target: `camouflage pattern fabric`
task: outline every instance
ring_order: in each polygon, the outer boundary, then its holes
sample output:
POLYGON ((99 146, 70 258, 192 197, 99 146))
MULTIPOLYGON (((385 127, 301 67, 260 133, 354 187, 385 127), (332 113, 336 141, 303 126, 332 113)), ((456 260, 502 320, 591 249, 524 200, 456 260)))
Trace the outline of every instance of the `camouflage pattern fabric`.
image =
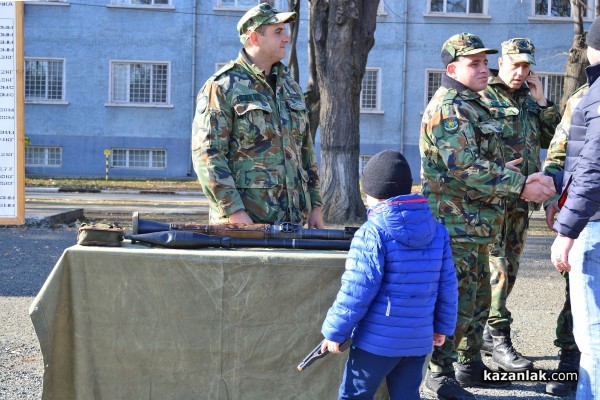
POLYGON ((488 251, 488 245, 484 244, 470 243, 460 240, 451 239, 452 255, 459 281, 458 314, 456 329, 453 336, 448 337, 442 346, 434 348, 429 367, 432 372, 447 373, 453 371, 453 362, 467 363, 481 360, 480 350, 483 343, 483 330, 491 300, 488 251), (477 312, 477 310, 484 310, 484 312, 477 312))
POLYGON ((198 94, 197 104, 192 131, 192 152, 194 169, 198 177, 204 193, 210 201, 210 222, 225 222, 227 217, 237 211, 245 209, 254 223, 295 222, 305 223, 311 208, 322 205, 315 152, 309 129, 307 112, 301 89, 289 74, 289 70, 281 63, 276 63, 270 72, 276 75, 275 94, 268 84, 263 72, 250 62, 243 49, 238 58, 225 66, 208 80, 198 94))
POLYGON ((451 237, 453 255, 459 283, 459 301, 458 322, 454 337, 434 351, 429 368, 435 372, 451 372, 453 361, 468 362, 480 359, 479 351, 483 342, 483 328, 489 311, 490 297, 488 244, 498 236, 505 213, 505 197, 520 193, 525 181, 524 175, 505 169, 501 142, 502 126, 491 115, 480 100, 480 96, 445 74, 442 79, 442 84, 426 108, 422 121, 420 141, 422 192, 428 200, 433 214, 447 229, 451 237))
POLYGON ((447 66, 451 62, 455 60, 460 56, 478 54, 483 52, 487 54, 494 54, 498 53, 498 50, 485 47, 481 39, 476 35, 464 32, 459 34, 454 35, 444 42, 442 46, 441 53, 442 62, 447 66))
POLYGON ((571 310, 571 306, 569 292, 569 276, 568 272, 563 272, 561 273, 565 280, 565 301, 561 310, 557 318, 555 331, 556 337, 554 341, 554 345, 559 348, 567 350, 578 350, 573 333, 573 318, 571 310))
MULTIPOLYGON (((566 156, 566 148, 568 140, 570 125, 573 111, 581 99, 589 89, 587 84, 581 87, 571 95, 566 105, 562 119, 556 129, 555 134, 550 144, 544 164, 544 173, 551 176, 563 170, 566 156)), ((562 349, 571 350, 577 349, 573 333, 573 323, 569 293, 569 276, 567 272, 563 272, 562 275, 565 279, 565 301, 561 310, 557 318, 556 324, 554 345, 562 349)), ((546 203, 554 202, 558 196, 550 200, 546 203)))
POLYGON ((422 193, 428 200, 433 214, 447 229, 451 237, 471 242, 488 243, 495 239, 499 232, 503 219, 505 207, 504 198, 510 195, 516 196, 520 194, 526 178, 518 173, 504 168, 504 159, 501 142, 502 127, 489 113, 480 100, 480 96, 446 75, 442 79, 442 86, 438 89, 428 105, 422 119, 420 141, 422 193))
MULTIPOLYGON (((526 176, 541 171, 540 148, 547 148, 553 136, 556 126, 561 119, 558 106, 549 101, 548 107, 540 107, 525 85, 516 91, 511 91, 509 87, 493 75, 489 79, 487 88, 481 92, 482 100, 492 115, 502 126, 502 142, 505 161, 524 158, 518 166, 522 174, 526 176)), ((508 328, 513 320, 505 303, 518 274, 520 257, 525 244, 528 222, 528 211, 540 209, 538 204, 524 201, 519 198, 518 193, 507 197, 507 212, 502 230, 504 236, 490 246, 490 266, 492 277, 492 300, 488 325, 496 329, 508 328)), ((503 53, 506 47, 529 55, 526 51, 533 51, 527 47, 528 40, 503 42, 503 53)))
POLYGON ((267 3, 261 3, 247 11, 238 22, 237 28, 241 43, 244 44, 249 38, 249 32, 256 30, 259 26, 272 24, 294 22, 297 18, 297 12, 280 12, 267 3))
POLYGON ((490 269, 491 277, 490 282, 492 290, 492 297, 487 324, 494 329, 500 329, 510 327, 513 320, 510 312, 507 307, 507 299, 513 289, 520 266, 520 258, 524 248, 527 235, 529 217, 527 211, 519 211, 507 210, 503 228, 503 234, 500 240, 495 242, 490 245, 490 269))

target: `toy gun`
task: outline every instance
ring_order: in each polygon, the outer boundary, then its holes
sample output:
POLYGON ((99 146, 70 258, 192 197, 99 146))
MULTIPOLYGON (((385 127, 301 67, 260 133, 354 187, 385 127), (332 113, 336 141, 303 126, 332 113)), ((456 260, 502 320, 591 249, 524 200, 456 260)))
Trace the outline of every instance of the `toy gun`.
POLYGON ((330 240, 351 240, 358 228, 354 227, 346 227, 342 230, 324 229, 306 229, 297 223, 286 222, 271 224, 247 224, 237 223, 210 225, 201 225, 191 224, 187 225, 173 224, 168 224, 155 221, 140 219, 138 213, 134 211, 132 221, 132 235, 168 231, 188 231, 200 233, 213 236, 229 236, 233 238, 276 239, 307 239, 330 240))
POLYGON ((130 240, 134 243, 139 242, 162 247, 177 249, 198 249, 211 247, 232 248, 244 248, 244 247, 300 249, 327 250, 349 250, 351 242, 350 240, 328 240, 306 239, 240 238, 226 236, 213 236, 193 231, 173 230, 164 231, 141 234, 133 234, 125 235, 124 238, 130 240))
MULTIPOLYGON (((329 354, 329 350, 325 348, 325 351, 321 352, 321 348, 323 341, 321 341, 302 361, 297 367, 297 370, 301 372, 309 366, 316 360, 324 357, 329 354)), ((348 338, 344 343, 340 344, 340 350, 344 351, 351 346, 352 340, 348 338)))

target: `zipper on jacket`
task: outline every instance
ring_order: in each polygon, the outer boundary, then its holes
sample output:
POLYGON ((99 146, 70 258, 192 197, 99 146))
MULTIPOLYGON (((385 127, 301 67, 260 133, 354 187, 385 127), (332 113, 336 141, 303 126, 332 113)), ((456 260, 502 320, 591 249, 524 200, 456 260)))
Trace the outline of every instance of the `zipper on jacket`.
POLYGON ((386 293, 387 299, 387 303, 386 314, 385 312, 386 317, 388 317, 390 316, 391 306, 391 301, 389 293, 386 293))

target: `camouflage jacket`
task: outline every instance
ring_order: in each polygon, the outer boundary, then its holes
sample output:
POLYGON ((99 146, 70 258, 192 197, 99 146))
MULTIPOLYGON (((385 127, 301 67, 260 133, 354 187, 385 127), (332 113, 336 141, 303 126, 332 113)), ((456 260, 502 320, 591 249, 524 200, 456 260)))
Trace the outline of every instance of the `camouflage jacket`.
POLYGON ((275 94, 268 83, 262 70, 252 63, 243 49, 236 60, 230 62, 208 80, 198 94, 197 104, 192 131, 192 153, 194 168, 204 192, 210 202, 210 218, 212 222, 223 222, 226 217, 237 211, 245 209, 255 223, 270 223, 287 221, 304 223, 311 208, 321 205, 320 189, 315 151, 309 128, 307 111, 301 90, 282 63, 276 63, 270 72, 276 75, 275 94))
MULTIPOLYGON (((531 95, 528 87, 524 85, 517 91, 513 92, 500 80, 493 76, 489 78, 487 88, 480 92, 482 101, 493 117, 502 124, 502 142, 505 162, 523 157, 523 161, 518 166, 522 174, 526 176, 541 171, 540 148, 547 148, 553 136, 555 128, 560 121, 560 115, 558 106, 548 100, 548 107, 541 107, 531 95)), ((517 193, 507 199, 507 209, 513 211, 530 211, 539 209, 539 204, 520 199, 517 193)))
POLYGON ((520 194, 526 180, 522 174, 504 168, 503 147, 501 143, 502 126, 491 115, 480 100, 480 95, 473 92, 454 79, 443 74, 442 86, 438 89, 426 108, 422 120, 419 146, 421 155, 422 193, 428 200, 433 213, 439 221, 445 225, 454 240, 474 241, 480 243, 489 243, 498 235, 504 217, 506 196, 520 194))

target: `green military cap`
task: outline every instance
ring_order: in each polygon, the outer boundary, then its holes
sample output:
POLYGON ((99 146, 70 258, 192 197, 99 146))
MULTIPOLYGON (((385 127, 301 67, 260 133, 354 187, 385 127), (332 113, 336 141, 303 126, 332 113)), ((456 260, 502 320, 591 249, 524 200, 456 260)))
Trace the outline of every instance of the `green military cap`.
POLYGON ((296 20, 297 16, 297 12, 279 12, 268 3, 262 3, 247 11, 238 22, 237 27, 240 39, 243 45, 249 37, 248 31, 255 31, 259 26, 280 23, 287 23, 296 20))
POLYGON ((529 39, 525 38, 514 38, 506 41, 501 44, 502 50, 502 54, 508 56, 513 64, 520 62, 526 62, 530 64, 535 64, 534 53, 535 55, 535 48, 533 44, 529 39))
POLYGON ((443 62, 446 66, 460 56, 478 54, 483 52, 487 54, 493 54, 498 53, 498 50, 484 47, 482 40, 478 36, 468 33, 462 33, 451 36, 442 46, 441 57, 443 62))

